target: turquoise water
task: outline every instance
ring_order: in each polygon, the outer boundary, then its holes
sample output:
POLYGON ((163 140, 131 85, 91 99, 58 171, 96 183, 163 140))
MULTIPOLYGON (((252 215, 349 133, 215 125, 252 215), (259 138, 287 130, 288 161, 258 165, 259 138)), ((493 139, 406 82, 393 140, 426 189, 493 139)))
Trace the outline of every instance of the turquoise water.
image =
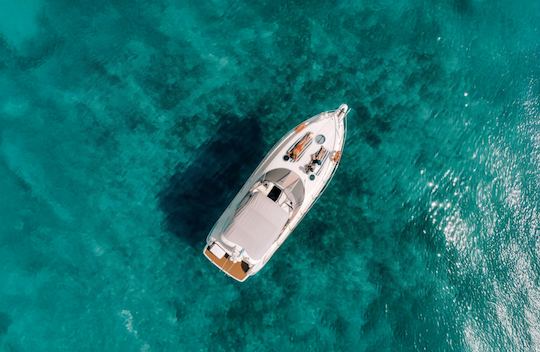
POLYGON ((236 1, 188 2, 0 0, 0 351, 426 351, 540 351, 540 3, 536 1, 493 1, 467 0, 424 2, 328 2, 236 1), (342 163, 330 187, 294 233, 259 274, 242 285, 227 278, 200 255, 206 233, 268 149, 289 129, 312 114, 336 108, 342 101, 350 104, 349 132, 342 163))

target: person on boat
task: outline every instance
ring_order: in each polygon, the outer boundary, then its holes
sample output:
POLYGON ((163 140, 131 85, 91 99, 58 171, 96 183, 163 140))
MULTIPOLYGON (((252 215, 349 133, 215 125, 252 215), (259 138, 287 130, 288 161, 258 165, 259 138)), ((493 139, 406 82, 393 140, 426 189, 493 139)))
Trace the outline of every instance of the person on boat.
POLYGON ((316 163, 320 165, 322 162, 322 160, 326 154, 326 150, 322 145, 318 152, 311 156, 314 163, 316 163))
POLYGON ((325 148, 321 146, 321 148, 315 153, 311 156, 311 161, 305 167, 305 172, 307 173, 316 171, 315 170, 315 165, 321 165, 322 163, 323 158, 325 157, 326 153, 327 152, 325 148))
POLYGON ((312 133, 307 133, 301 140, 297 142, 295 146, 291 149, 288 155, 293 161, 297 161, 300 156, 305 149, 310 143, 312 139, 313 135, 312 133))

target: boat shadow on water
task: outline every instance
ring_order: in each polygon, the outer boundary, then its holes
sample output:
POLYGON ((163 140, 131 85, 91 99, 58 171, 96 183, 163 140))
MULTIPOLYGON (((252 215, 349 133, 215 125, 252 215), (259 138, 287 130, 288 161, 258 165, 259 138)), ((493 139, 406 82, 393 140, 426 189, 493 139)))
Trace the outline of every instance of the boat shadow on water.
POLYGON ((215 134, 209 142, 201 147, 197 156, 183 169, 179 166, 158 196, 160 208, 165 215, 165 229, 192 247, 201 250, 206 237, 214 224, 263 157, 266 149, 261 142, 262 138, 261 129, 257 119, 252 117, 241 119, 235 116, 220 116, 220 122, 215 134))

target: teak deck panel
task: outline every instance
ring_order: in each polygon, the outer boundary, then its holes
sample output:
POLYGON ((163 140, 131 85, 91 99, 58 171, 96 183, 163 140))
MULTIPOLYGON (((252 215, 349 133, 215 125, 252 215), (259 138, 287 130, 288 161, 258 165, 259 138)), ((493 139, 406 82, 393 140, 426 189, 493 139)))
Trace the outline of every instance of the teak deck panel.
POLYGON ((242 262, 231 262, 228 258, 224 257, 220 259, 218 258, 211 252, 206 248, 204 253, 209 259, 224 271, 238 280, 242 281, 247 277, 247 273, 245 273, 242 267, 242 262))

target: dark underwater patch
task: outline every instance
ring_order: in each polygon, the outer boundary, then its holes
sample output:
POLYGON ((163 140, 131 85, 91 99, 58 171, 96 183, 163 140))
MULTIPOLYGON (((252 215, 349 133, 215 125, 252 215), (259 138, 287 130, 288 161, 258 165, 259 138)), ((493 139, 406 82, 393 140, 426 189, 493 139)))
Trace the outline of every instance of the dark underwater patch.
POLYGON ((0 336, 6 334, 12 322, 11 318, 8 314, 1 312, 0 313, 0 336))

